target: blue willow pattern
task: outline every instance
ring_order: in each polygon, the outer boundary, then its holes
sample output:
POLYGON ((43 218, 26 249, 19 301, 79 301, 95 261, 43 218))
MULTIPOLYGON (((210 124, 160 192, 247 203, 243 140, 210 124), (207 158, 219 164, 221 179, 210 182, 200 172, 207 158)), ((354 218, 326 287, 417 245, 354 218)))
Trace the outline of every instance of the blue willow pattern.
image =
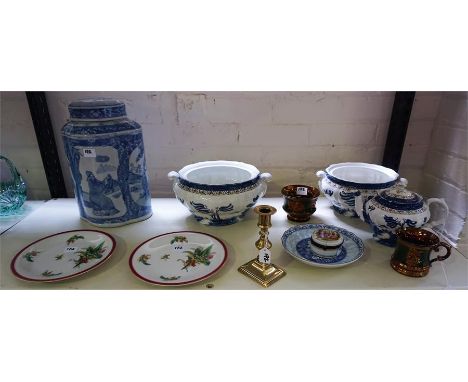
POLYGON ((95 109, 85 109, 81 103, 71 104, 69 109, 73 119, 63 127, 63 138, 65 149, 75 184, 75 194, 77 199, 81 217, 94 225, 111 226, 121 225, 145 219, 151 216, 151 196, 149 188, 141 127, 138 123, 128 120, 125 116, 125 105, 116 101, 95 102, 95 109), (118 118, 110 121, 101 121, 101 117, 118 118), (88 121, 95 117, 93 123, 88 121))

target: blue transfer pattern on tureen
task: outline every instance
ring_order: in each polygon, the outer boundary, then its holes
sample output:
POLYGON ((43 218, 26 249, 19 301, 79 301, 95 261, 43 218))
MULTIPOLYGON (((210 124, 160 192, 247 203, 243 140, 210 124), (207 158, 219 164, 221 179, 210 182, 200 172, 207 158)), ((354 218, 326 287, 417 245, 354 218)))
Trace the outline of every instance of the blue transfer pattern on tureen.
POLYGON ((271 179, 271 175, 267 173, 260 174, 254 166, 245 163, 232 161, 207 161, 196 163, 186 166, 177 172, 173 171, 168 174, 169 179, 173 181, 173 189, 177 199, 189 210, 196 220, 203 224, 213 226, 224 226, 233 224, 243 219, 248 212, 265 193, 267 188, 266 182, 271 179))
POLYGON ((330 202, 337 213, 352 217, 358 216, 355 210, 355 197, 362 195, 366 197, 376 195, 378 191, 382 190, 389 189, 400 183, 406 183, 406 179, 400 179, 398 174, 392 170, 379 165, 355 162, 348 162, 330 165, 327 169, 317 172, 317 176, 321 178, 318 182, 319 188, 330 202), (356 178, 356 181, 345 180, 336 176, 336 171, 344 177, 356 178))
POLYGON ((231 184, 215 185, 199 184, 186 180, 182 178, 179 179, 180 184, 187 187, 205 191, 224 191, 228 192, 251 187, 256 185, 259 180, 259 175, 253 179, 248 181, 239 183, 231 184))

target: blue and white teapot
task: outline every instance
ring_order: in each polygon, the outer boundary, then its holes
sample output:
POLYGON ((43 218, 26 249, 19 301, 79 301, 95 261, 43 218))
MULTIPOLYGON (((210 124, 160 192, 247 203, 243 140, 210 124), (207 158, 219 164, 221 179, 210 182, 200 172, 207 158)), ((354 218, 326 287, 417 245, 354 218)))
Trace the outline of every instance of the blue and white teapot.
POLYGON ((393 188, 381 191, 375 196, 369 197, 365 197, 361 195, 355 198, 355 210, 360 219, 371 225, 373 229, 373 236, 376 241, 383 245, 392 246, 396 246, 396 231, 400 228, 411 227, 418 228, 423 226, 429 228, 444 225, 448 214, 448 207, 446 203, 443 199, 431 198, 425 201, 422 196, 414 192, 407 190, 403 184, 393 188), (441 208, 438 218, 431 220, 430 204, 438 204, 441 208))

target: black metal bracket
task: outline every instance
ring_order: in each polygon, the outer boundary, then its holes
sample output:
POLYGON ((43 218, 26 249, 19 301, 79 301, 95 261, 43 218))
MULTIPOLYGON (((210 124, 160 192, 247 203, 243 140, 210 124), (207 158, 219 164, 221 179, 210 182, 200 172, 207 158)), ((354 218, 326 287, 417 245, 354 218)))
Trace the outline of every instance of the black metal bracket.
POLYGON ((26 94, 32 119, 47 180, 51 196, 51 198, 67 198, 67 193, 61 167, 48 108, 46 99, 45 92, 26 92, 26 94))
POLYGON ((382 164, 383 166, 388 167, 398 172, 405 141, 408 126, 415 96, 415 92, 409 92, 407 91, 401 92, 396 91, 395 95, 391 118, 388 130, 387 138, 385 146, 382 164))

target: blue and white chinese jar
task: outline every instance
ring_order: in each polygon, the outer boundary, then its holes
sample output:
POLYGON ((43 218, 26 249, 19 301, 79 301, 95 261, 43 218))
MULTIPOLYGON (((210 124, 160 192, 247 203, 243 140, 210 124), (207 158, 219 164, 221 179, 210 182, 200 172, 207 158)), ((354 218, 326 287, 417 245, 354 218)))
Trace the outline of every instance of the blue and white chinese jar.
POLYGON ((70 120, 62 129, 63 140, 75 186, 75 195, 78 202, 81 218, 96 226, 107 227, 119 226, 140 221, 148 218, 152 215, 151 204, 151 196, 148 185, 142 130, 139 124, 126 118, 125 104, 116 100, 98 99, 72 102, 69 106, 70 120))

